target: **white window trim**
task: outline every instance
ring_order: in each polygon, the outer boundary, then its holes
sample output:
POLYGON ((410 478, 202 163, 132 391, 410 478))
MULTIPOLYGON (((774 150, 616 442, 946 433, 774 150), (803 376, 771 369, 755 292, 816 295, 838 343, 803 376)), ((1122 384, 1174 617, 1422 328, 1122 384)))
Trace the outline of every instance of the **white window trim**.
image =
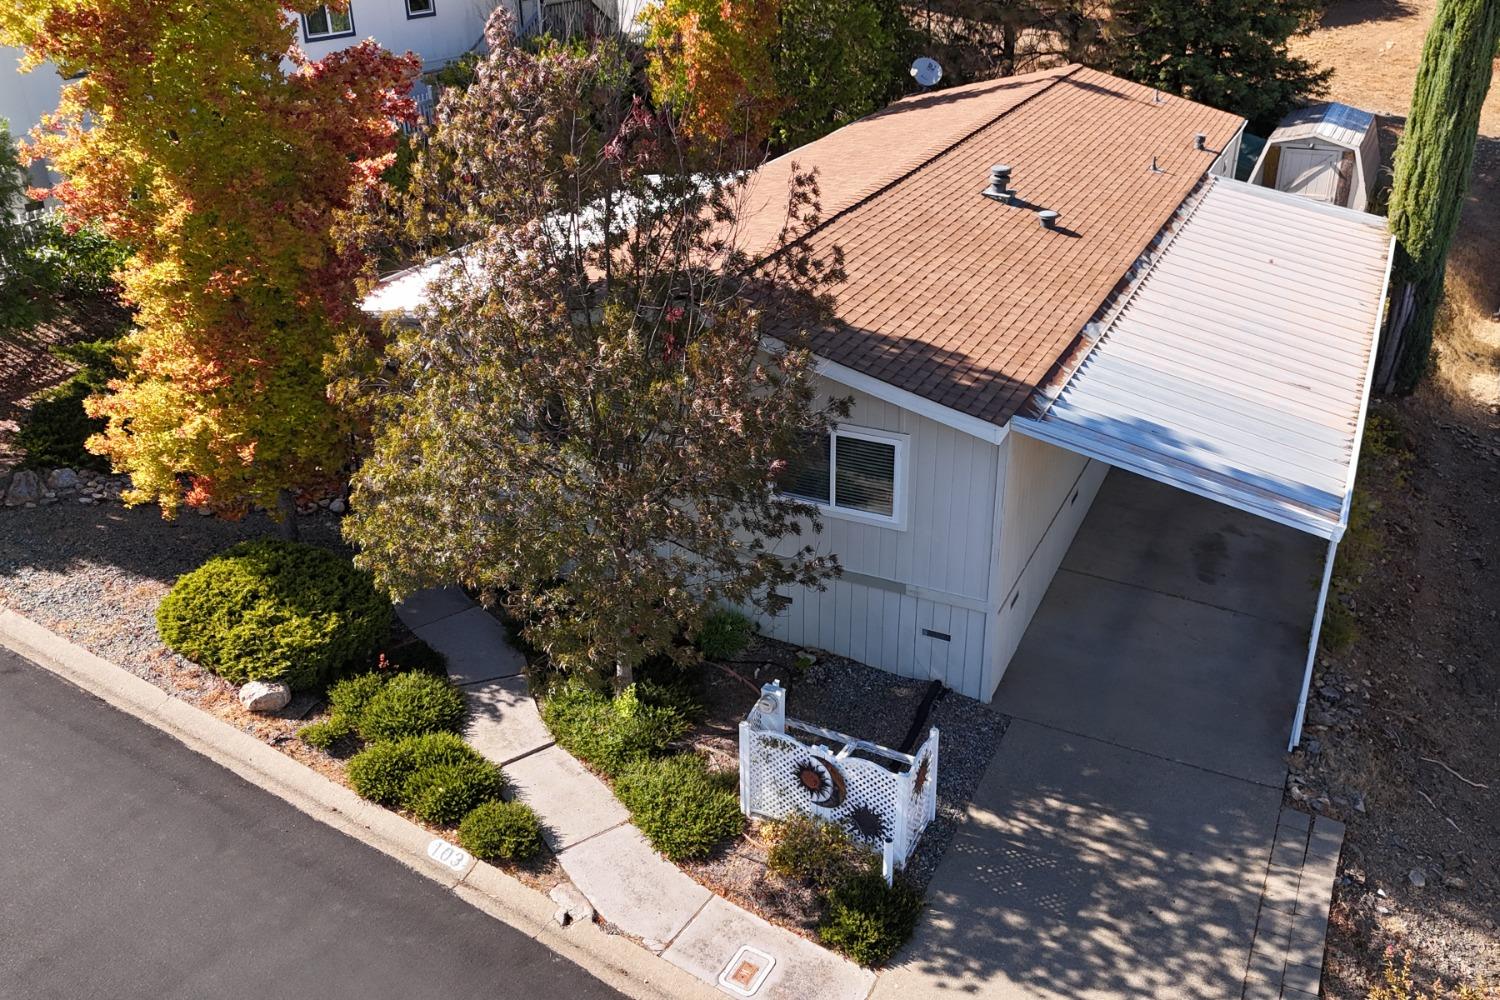
MULTIPOLYGON (((300 16, 304 41, 308 43, 354 36, 356 32, 353 10, 352 0, 346 10, 349 19, 349 29, 341 31, 332 31, 332 19, 333 13, 330 9, 326 11, 330 30, 326 33, 314 34, 310 31, 308 15, 311 11, 305 11, 300 16)), ((327 3, 318 5, 327 9, 327 3)))
POLYGON ((823 516, 905 531, 907 525, 907 457, 910 435, 863 427, 836 424, 831 433, 829 502, 786 493, 787 497, 817 507, 823 516), (894 445, 894 457, 892 501, 892 514, 888 516, 835 505, 836 499, 837 440, 840 436, 894 445))

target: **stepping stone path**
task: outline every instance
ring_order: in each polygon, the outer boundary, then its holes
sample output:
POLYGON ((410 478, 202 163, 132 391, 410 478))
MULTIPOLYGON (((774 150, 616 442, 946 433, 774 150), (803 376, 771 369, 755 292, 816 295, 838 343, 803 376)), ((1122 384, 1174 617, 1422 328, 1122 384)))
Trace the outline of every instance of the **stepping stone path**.
POLYGON ((668 961, 727 994, 781 1000, 865 1000, 875 983, 874 974, 717 896, 658 855, 635 827, 609 787, 554 743, 527 689, 524 657, 510 643, 502 625, 456 586, 419 592, 397 606, 401 619, 418 637, 448 658, 450 678, 464 690, 471 711, 467 742, 505 768, 507 781, 538 815, 562 869, 602 917, 668 961), (774 962, 751 995, 720 984, 738 970, 729 968, 747 945, 774 962))

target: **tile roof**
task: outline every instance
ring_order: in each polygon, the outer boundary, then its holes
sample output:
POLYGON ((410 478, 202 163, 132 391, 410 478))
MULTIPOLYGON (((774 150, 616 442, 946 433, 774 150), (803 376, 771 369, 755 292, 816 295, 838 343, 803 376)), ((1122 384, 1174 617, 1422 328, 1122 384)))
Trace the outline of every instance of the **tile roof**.
POLYGON ((1075 65, 1054 70, 912 96, 763 166, 748 187, 740 218, 743 247, 766 247, 781 225, 790 164, 818 169, 825 223, 808 238, 816 249, 843 248, 849 281, 837 289, 837 323, 812 333, 812 350, 828 359, 974 417, 1004 425, 1074 340, 1244 123, 1239 117, 1075 65), (991 163, 1012 165, 1011 186, 1026 204, 1009 207, 981 197, 991 163), (1062 213, 1057 230, 1042 229, 1035 213, 1044 208, 1062 213), (1195 149, 1195 133, 1207 135, 1207 152, 1195 149))

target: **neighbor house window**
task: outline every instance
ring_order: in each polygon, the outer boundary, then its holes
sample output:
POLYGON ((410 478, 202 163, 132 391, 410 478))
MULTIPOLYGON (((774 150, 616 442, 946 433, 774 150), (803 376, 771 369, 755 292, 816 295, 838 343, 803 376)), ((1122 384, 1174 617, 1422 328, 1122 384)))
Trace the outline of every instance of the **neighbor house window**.
POLYGON ((783 494, 824 506, 832 512, 860 519, 899 524, 903 517, 902 489, 904 474, 906 437, 875 430, 840 427, 831 434, 810 440, 802 453, 791 460, 778 483, 783 494))
POLYGON ((431 16, 435 15, 435 0, 405 0, 407 17, 410 19, 431 16))
POLYGON ((303 16, 304 37, 306 41, 311 41, 353 35, 352 3, 342 10, 323 5, 310 9, 303 16))

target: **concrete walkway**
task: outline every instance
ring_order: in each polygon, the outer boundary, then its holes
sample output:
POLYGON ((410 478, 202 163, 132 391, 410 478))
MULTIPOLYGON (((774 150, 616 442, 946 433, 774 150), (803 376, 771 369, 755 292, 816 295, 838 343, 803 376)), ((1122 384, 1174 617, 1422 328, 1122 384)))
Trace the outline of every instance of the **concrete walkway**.
POLYGON ((1284 750, 1298 691, 1318 565, 1318 542, 1222 506, 1116 470, 1110 473, 998 690, 995 705, 1014 718, 930 887, 928 912, 897 967, 882 976, 874 996, 897 999, 967 995, 977 998, 1241 998, 1249 1000, 1316 990, 1340 830, 1321 821, 1310 833, 1302 814, 1283 815, 1284 750))
POLYGON ((526 687, 523 656, 511 645, 500 623, 455 586, 419 593, 398 606, 398 615, 419 637, 448 658, 450 676, 466 693, 470 709, 469 743, 503 767, 509 782, 542 819, 547 840, 569 878, 606 920, 673 964, 714 986, 747 944, 776 962, 753 996, 775 1000, 865 1000, 875 982, 875 975, 789 931, 776 927, 718 897, 659 856, 635 827, 609 787, 553 742, 526 687))

